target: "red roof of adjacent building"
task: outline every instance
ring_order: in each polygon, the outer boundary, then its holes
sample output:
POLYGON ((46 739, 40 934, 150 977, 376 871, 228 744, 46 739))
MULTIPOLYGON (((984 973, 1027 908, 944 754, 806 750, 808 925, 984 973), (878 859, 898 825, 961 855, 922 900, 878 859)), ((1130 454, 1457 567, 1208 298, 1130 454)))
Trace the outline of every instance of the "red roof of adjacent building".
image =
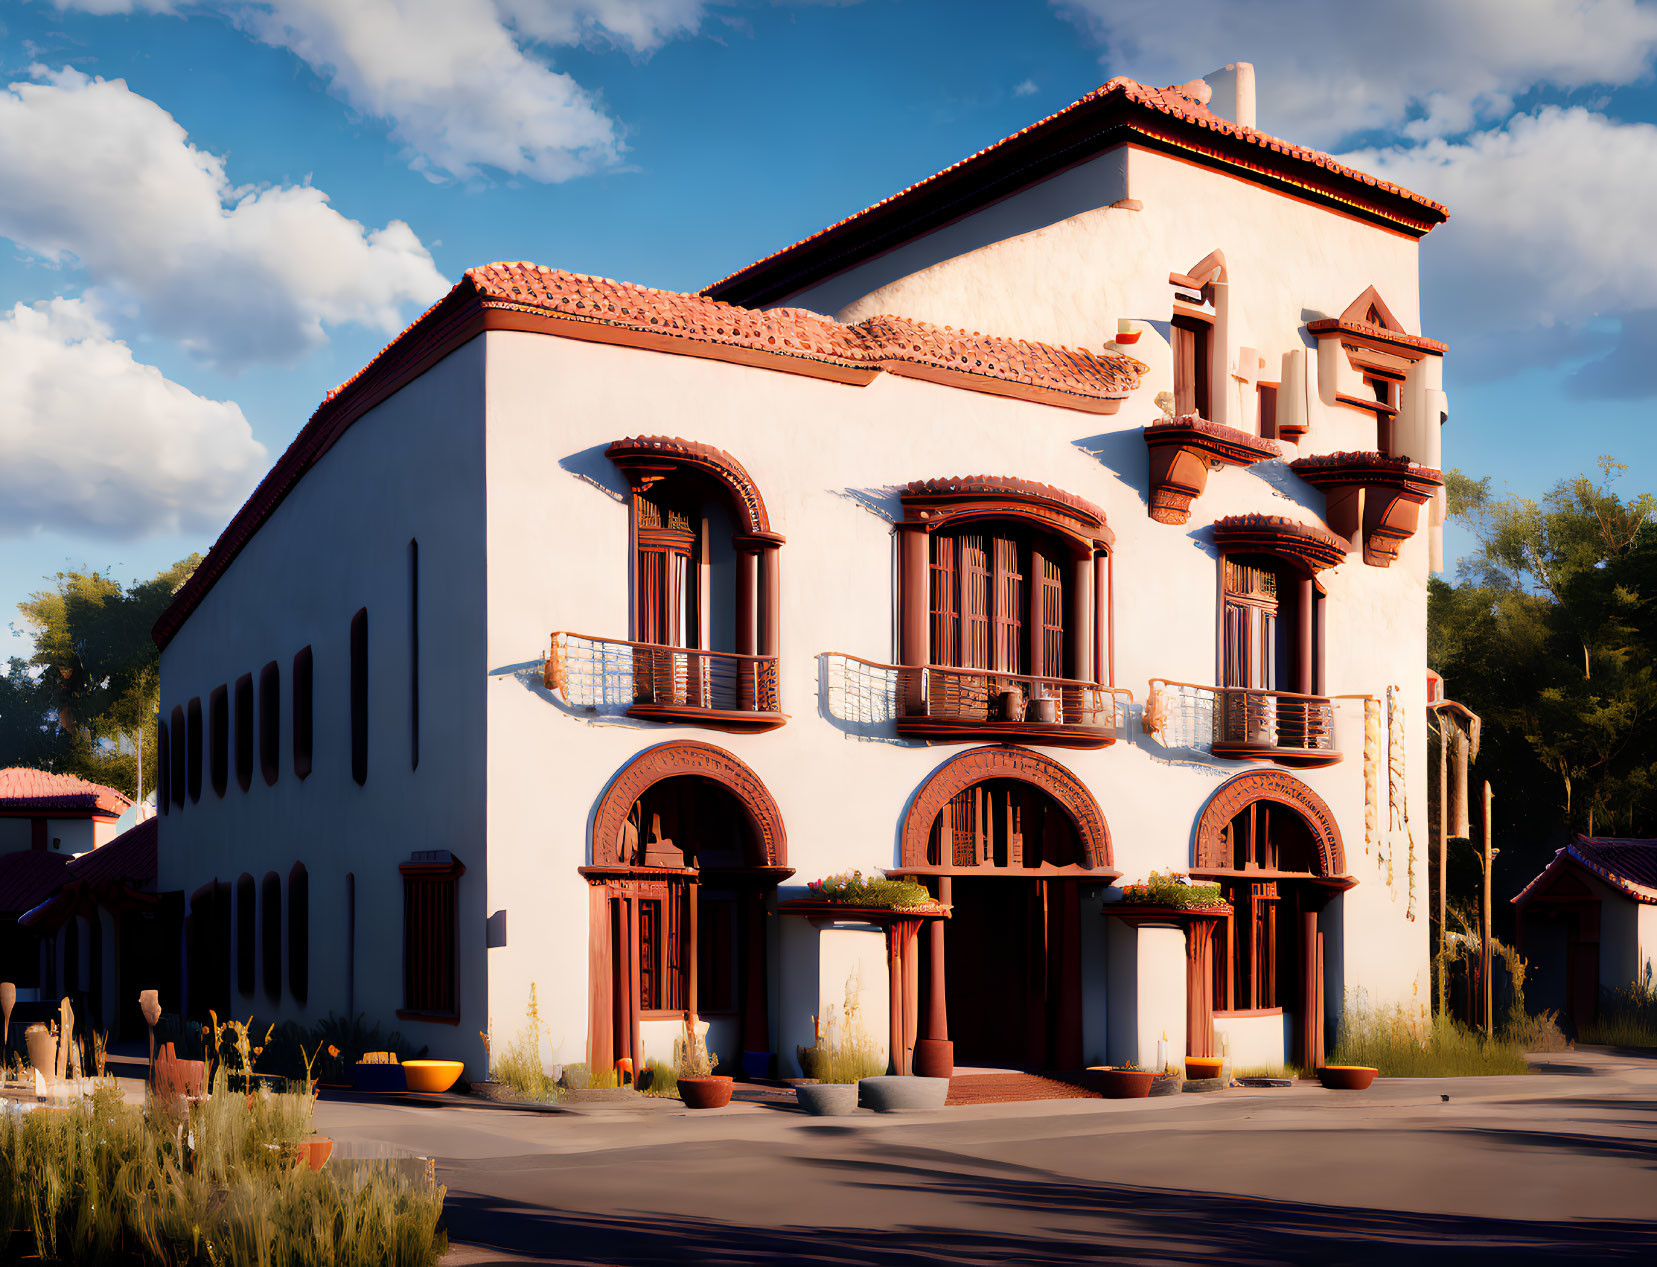
POLYGON ((1524 902, 1547 879, 1566 866, 1574 864, 1588 871, 1618 891, 1638 902, 1657 904, 1657 839, 1593 837, 1578 835, 1571 844, 1558 851, 1549 865, 1512 900, 1516 904, 1524 902))
POLYGON ((0 855, 0 912, 11 913, 26 912, 55 894, 68 877, 67 867, 68 861, 62 854, 39 850, 23 850, 0 855))
POLYGON ((1126 355, 1082 350, 936 326, 906 318, 880 315, 851 326, 799 309, 752 311, 702 296, 661 290, 518 262, 502 262, 469 270, 451 292, 408 327, 355 376, 330 393, 231 522, 155 624, 152 637, 164 648, 258 528, 356 419, 471 338, 486 330, 520 330, 733 362, 862 385, 885 373, 1090 412, 1112 411, 1139 383, 1148 366, 1126 355))
POLYGON ((67 865, 70 878, 89 883, 116 881, 138 884, 155 881, 157 874, 158 817, 152 817, 122 833, 104 845, 70 860, 67 865))
POLYGON ((119 816, 131 805, 130 799, 115 789, 74 776, 24 767, 0 768, 0 811, 24 812, 65 816, 81 814, 119 816))
POLYGON ((1119 76, 1058 111, 906 188, 706 287, 702 293, 747 304, 773 302, 874 253, 912 238, 1129 139, 1272 186, 1282 186, 1354 209, 1419 237, 1447 218, 1445 206, 1405 188, 1341 164, 1329 155, 1226 120, 1178 86, 1155 88, 1119 76), (905 220, 908 226, 886 234, 876 225, 905 220))

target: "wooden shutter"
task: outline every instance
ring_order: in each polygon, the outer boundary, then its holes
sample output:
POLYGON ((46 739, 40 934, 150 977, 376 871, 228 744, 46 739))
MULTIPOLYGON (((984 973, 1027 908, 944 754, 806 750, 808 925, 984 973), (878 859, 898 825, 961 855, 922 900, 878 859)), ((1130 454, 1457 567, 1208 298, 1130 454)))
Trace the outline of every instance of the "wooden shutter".
POLYGON ((928 662, 940 665, 959 665, 961 644, 961 618, 959 580, 956 563, 958 543, 954 537, 931 534, 930 593, 931 647, 928 662))
POLYGON ((1265 439, 1274 439, 1278 438, 1277 413, 1278 385, 1261 384, 1258 389, 1259 399, 1259 435, 1265 439))
POLYGON ((957 663, 960 667, 991 668, 990 593, 990 568, 985 536, 978 534, 966 534, 958 538, 958 551, 961 637, 957 663))
POLYGON ((994 636, 992 669, 1019 675, 1024 671, 1023 625, 1025 592, 1017 541, 997 536, 993 541, 994 591, 994 636))
POLYGON ((1063 611, 1063 585, 1061 565, 1053 559, 1044 556, 1041 560, 1042 624, 1041 663, 1032 667, 1037 674, 1053 677, 1063 677, 1065 637, 1063 611))
POLYGON ((636 535, 635 592, 635 641, 662 645, 693 646, 699 641, 700 603, 696 588, 696 533, 688 513, 635 494, 636 535))

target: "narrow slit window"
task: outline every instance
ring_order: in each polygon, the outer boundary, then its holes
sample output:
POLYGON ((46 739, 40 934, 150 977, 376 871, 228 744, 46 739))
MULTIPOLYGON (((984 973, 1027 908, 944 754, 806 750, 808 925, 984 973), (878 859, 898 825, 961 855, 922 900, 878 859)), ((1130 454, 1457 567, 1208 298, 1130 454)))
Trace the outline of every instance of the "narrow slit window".
POLYGON ((350 745, 352 777, 357 784, 365 785, 368 772, 368 676, 369 670, 368 615, 366 607, 359 610, 351 620, 349 642, 350 745))
POLYGON ((293 766, 295 776, 302 780, 311 773, 313 762, 313 656, 311 646, 306 646, 295 655, 293 662, 293 702, 292 706, 293 766))
POLYGON ((409 591, 410 683, 410 721, 411 769, 418 769, 420 754, 420 638, 419 634, 420 586, 419 546, 418 539, 411 539, 409 545, 410 587, 409 591))
POLYGON ((174 807, 181 807, 185 804, 187 777, 187 751, 188 747, 186 717, 182 707, 176 706, 171 711, 170 746, 169 754, 171 766, 169 781, 174 807))

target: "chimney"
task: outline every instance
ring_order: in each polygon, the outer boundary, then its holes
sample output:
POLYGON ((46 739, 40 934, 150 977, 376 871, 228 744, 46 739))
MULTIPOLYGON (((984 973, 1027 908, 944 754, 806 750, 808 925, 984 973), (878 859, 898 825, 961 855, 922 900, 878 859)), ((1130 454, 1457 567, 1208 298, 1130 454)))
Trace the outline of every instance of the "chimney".
POLYGON ((1256 98, 1254 65, 1249 62, 1236 62, 1203 77, 1213 91, 1208 106, 1209 110, 1243 128, 1254 129, 1256 125, 1256 98))

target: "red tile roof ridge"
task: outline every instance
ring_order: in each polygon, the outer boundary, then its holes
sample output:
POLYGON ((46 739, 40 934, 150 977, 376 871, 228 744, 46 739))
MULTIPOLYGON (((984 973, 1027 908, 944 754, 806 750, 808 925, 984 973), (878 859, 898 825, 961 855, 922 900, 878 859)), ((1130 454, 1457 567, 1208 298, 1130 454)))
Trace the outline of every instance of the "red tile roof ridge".
POLYGON ((60 810, 87 810, 117 816, 131 806, 131 800, 116 789, 69 774, 18 766, 0 769, 0 806, 17 809, 60 810))
POLYGON ((1339 549, 1344 553, 1348 544, 1325 526, 1305 522, 1282 515, 1257 512, 1249 512, 1220 518, 1213 523, 1217 531, 1236 530, 1265 529, 1298 535, 1339 549))
POLYGON ((1151 432, 1179 430, 1194 431, 1233 443, 1242 444, 1264 453, 1276 455, 1281 453, 1281 447, 1276 441, 1258 436, 1249 431, 1205 419, 1195 413, 1173 417, 1162 417, 1146 425, 1145 430, 1151 432))
POLYGON ((1307 455, 1290 462, 1291 469, 1352 467, 1376 470, 1394 470, 1425 480, 1443 482, 1443 474, 1441 470, 1416 463, 1407 456, 1386 454, 1378 451, 1337 451, 1329 453, 1307 455))
POLYGON ((1657 840, 1635 838, 1591 837, 1579 834, 1567 848, 1572 856, 1607 882, 1643 902, 1657 903, 1657 840))
POLYGON ((1207 106, 1180 92, 1178 85, 1155 89, 1126 76, 1117 76, 1056 111, 902 189, 791 244, 754 261, 701 289, 703 294, 714 291, 733 280, 900 199, 1089 104, 1115 94, 1146 107, 1215 132, 1228 135, 1314 165, 1417 204, 1441 217, 1447 216, 1447 207, 1412 191, 1341 164, 1327 153, 1300 146, 1256 129, 1242 127, 1210 111, 1207 106))

